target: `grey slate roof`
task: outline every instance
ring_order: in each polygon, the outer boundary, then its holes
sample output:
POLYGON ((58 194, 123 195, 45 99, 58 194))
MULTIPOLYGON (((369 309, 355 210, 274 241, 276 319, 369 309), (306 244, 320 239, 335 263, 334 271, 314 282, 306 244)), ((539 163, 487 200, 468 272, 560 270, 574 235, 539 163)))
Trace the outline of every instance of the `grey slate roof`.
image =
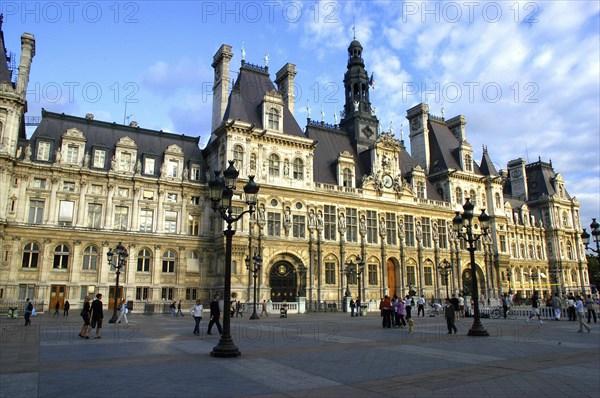
MULTIPOLYGON (((430 164, 430 173, 434 173, 442 170, 451 169, 462 170, 459 159, 459 142, 457 138, 445 124, 430 119, 428 120, 430 155, 431 153, 430 164)), ((478 164, 473 160, 473 170, 474 174, 483 175, 478 164)))
MULTIPOLYGON (((556 177, 557 174, 554 170, 551 163, 540 161, 532 163, 526 165, 526 174, 528 186, 528 200, 535 200, 544 195, 552 196, 557 193, 552 182, 556 177)), ((503 188, 504 195, 512 195, 512 188, 510 182, 510 172, 509 176, 504 183, 503 188)), ((571 199, 571 197, 565 189, 565 196, 567 199, 571 199)))
POLYGON ((498 174, 486 148, 484 148, 481 164, 480 169, 483 174, 487 176, 494 176, 498 175, 498 174))
MULTIPOLYGON (((60 146, 61 137, 67 129, 75 128, 83 132, 86 139, 85 152, 88 153, 92 147, 102 147, 107 149, 107 159, 111 159, 115 152, 115 145, 122 137, 129 137, 134 140, 137 146, 138 159, 141 159, 143 154, 149 154, 156 155, 156 171, 161 169, 164 151, 171 145, 176 144, 183 150, 186 168, 192 162, 201 166, 200 182, 205 182, 205 177, 207 166, 199 146, 199 137, 193 137, 175 134, 95 120, 89 120, 84 118, 50 112, 42 109, 42 120, 30 139, 31 149, 35 151, 35 144, 38 139, 42 139, 54 142, 50 161, 54 161, 54 150, 60 146)), ((106 162, 106 168, 110 168, 110 162, 106 162)))
MULTIPOLYGON (((246 64, 242 64, 238 77, 232 89, 224 115, 223 120, 229 119, 246 121, 253 124, 260 129, 264 129, 261 107, 264 95, 269 92, 273 91, 277 91, 273 83, 270 79, 267 67, 263 71, 252 65, 246 64)), ((284 105, 283 116, 283 132, 288 135, 304 137, 304 133, 288 108, 284 105)))
POLYGON ((5 48, 4 34, 2 30, 2 22, 0 19, 0 82, 7 82, 11 83, 11 79, 12 75, 8 67, 8 60, 6 46, 5 48))

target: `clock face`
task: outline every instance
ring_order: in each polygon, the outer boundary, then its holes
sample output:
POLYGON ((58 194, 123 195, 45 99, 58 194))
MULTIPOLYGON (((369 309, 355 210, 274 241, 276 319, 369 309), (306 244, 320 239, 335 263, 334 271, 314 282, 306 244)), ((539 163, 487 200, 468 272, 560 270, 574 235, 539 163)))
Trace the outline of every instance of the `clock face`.
POLYGON ((416 130, 420 128, 420 120, 417 116, 417 118, 414 118, 411 122, 411 126, 413 130, 416 130))
POLYGON ((287 269, 285 265, 280 265, 277 270, 280 275, 285 275, 287 273, 287 269))
POLYGON ((385 174, 383 177, 383 185, 387 188, 391 188, 393 184, 393 180, 391 176, 389 174, 385 174))

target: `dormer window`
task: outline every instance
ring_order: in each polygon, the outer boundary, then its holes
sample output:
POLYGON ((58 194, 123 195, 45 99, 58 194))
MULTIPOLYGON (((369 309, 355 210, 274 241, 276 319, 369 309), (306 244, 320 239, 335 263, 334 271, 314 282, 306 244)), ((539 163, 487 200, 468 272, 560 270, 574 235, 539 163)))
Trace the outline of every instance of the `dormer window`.
POLYGON ((144 167, 143 171, 145 175, 153 175, 155 174, 155 170, 156 158, 146 157, 144 160, 144 167))
POLYGON ((470 172, 472 172, 473 169, 472 164, 472 160, 471 156, 467 154, 464 158, 465 167, 465 171, 470 172))
POLYGON ((349 168, 344 168, 342 174, 342 185, 345 187, 353 187, 353 174, 351 169, 349 168))
POLYGON ((192 164, 190 170, 190 180, 195 181, 199 181, 200 179, 200 166, 196 164, 192 164))
POLYGON ((132 154, 124 151, 120 153, 119 164, 119 170, 125 172, 130 172, 132 169, 132 154))
POLYGON ((105 168, 106 160, 106 151, 102 149, 94 149, 93 154, 93 167, 96 168, 105 168))
POLYGON ((235 145, 233 149, 233 153, 234 165, 237 170, 242 170, 244 166, 244 160, 243 162, 244 154, 244 150, 242 146, 240 145, 235 145))
POLYGON ((80 146, 76 144, 69 144, 67 145, 66 158, 65 163, 72 164, 78 164, 79 160, 80 146))
POLYGON ((275 130, 279 130, 279 118, 280 116, 278 110, 274 108, 270 108, 268 112, 268 128, 271 129, 275 130))
POLYGON ((178 175, 179 165, 179 161, 171 159, 171 160, 168 161, 168 176, 174 178, 176 178, 178 175))
POLYGON ((419 181, 416 184, 416 188, 417 198, 421 199, 425 199, 425 186, 423 182, 419 181))
POLYGON ((39 141, 38 143, 36 159, 42 161, 49 161, 50 157, 50 155, 51 143, 47 141, 39 141))

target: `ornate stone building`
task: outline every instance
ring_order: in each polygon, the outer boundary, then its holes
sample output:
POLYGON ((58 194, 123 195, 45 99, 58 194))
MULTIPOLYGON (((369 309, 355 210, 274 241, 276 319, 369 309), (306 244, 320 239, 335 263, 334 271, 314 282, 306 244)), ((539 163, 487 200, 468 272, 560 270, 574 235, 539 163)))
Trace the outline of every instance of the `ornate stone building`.
MULTIPOLYGON (((360 43, 354 39, 348 48, 348 65, 344 76, 345 102, 335 125, 309 119, 299 122, 294 115, 294 64, 286 64, 276 73, 273 85, 268 66, 256 66, 242 60, 235 82, 230 79, 232 48, 224 43, 214 56, 213 112, 211 138, 203 150, 197 138, 144 129, 133 122, 129 126, 95 120, 92 114, 79 117, 43 111, 41 123, 29 139, 24 130, 27 79, 35 48, 33 35, 23 34, 18 80, 14 83, 7 63, 3 37, 0 54, 0 211, 0 298, 7 300, 33 298, 53 305, 58 299, 79 303, 85 295, 100 292, 114 298, 115 273, 106 262, 107 251, 121 241, 130 252, 122 277, 124 295, 137 303, 176 299, 206 299, 223 288, 224 260, 223 222, 209 207, 207 180, 212 170, 223 170, 231 158, 240 172, 240 186, 253 174, 260 186, 258 211, 251 217, 245 216, 237 222, 233 245, 232 290, 241 301, 251 300, 251 276, 246 267, 247 257, 260 251, 264 263, 258 279, 261 299, 294 301, 306 296, 309 308, 316 308, 317 302, 340 303, 347 290, 356 298, 359 279, 362 299, 376 301, 385 294, 405 295, 410 289, 429 298, 445 296, 446 285, 437 266, 446 259, 452 266, 447 288, 453 293, 468 291, 471 285, 470 259, 464 243, 452 231, 452 219, 469 197, 477 214, 484 208, 491 218, 491 233, 477 243, 476 266, 481 293, 493 299, 510 290, 526 298, 535 289, 545 292, 584 289, 589 284, 579 226, 579 203, 568 194, 562 177, 545 161, 526 164, 522 158, 509 162, 506 170, 497 171, 486 147, 478 164, 467 138, 466 119, 462 114, 449 119, 432 115, 425 103, 407 110, 411 153, 406 150, 403 130, 398 140, 393 131, 382 131, 369 96, 369 80, 360 43), (362 277, 345 272, 348 262, 358 263, 359 257, 365 261, 362 277)), ((234 196, 236 212, 246 208, 241 196, 234 196)))

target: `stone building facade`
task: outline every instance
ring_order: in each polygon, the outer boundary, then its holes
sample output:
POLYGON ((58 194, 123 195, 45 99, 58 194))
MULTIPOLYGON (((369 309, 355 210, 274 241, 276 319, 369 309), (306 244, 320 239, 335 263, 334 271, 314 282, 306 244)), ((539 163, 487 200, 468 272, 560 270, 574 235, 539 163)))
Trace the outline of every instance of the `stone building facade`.
MULTIPOLYGON (((199 138, 145 129, 134 123, 123 125, 95 120, 91 113, 82 118, 43 110, 41 122, 31 137, 25 136, 26 86, 35 47, 33 35, 23 34, 18 80, 14 82, 7 62, 3 35, 0 58, 0 299, 12 300, 30 297, 53 305, 57 301, 81 302, 86 295, 100 292, 114 300, 115 273, 106 261, 106 253, 121 241, 130 254, 121 276, 123 295, 135 303, 206 299, 223 289, 224 257, 223 221, 211 210, 207 183, 213 171, 225 169, 228 160, 234 160, 242 186, 252 174, 260 186, 258 211, 236 222, 232 258, 232 290, 238 300, 251 301, 251 275, 245 263, 258 252, 264 261, 258 279, 261 299, 294 301, 303 296, 312 310, 323 302, 340 304, 347 292, 356 298, 360 284, 362 300, 378 301, 385 294, 403 296, 411 290, 428 298, 444 298, 447 285, 437 266, 446 260, 451 266, 447 289, 452 293, 468 293, 471 285, 470 257, 464 242, 452 232, 452 219, 468 197, 475 206, 476 216, 484 208, 491 218, 491 233, 478 241, 475 261, 481 294, 494 299, 509 291, 528 298, 534 289, 548 293, 585 289, 589 284, 579 225, 579 203, 568 194, 562 176, 547 162, 526 163, 522 158, 509 162, 506 170, 497 171, 486 147, 478 164, 467 138, 466 117, 461 115, 448 119, 430 114, 428 104, 418 104, 407 111, 411 152, 406 149, 403 132, 382 131, 369 95, 369 80, 360 43, 354 39, 348 48, 348 66, 344 75, 345 101, 338 124, 310 119, 298 121, 294 115, 294 64, 286 64, 276 74, 273 84, 268 66, 255 66, 242 60, 234 83, 230 78, 232 48, 224 43, 213 57, 214 72, 212 130, 207 147, 199 149, 199 138), (362 275, 346 272, 349 261, 356 263, 365 262, 362 275)), ((234 197, 236 212, 247 209, 240 194, 234 197)))

